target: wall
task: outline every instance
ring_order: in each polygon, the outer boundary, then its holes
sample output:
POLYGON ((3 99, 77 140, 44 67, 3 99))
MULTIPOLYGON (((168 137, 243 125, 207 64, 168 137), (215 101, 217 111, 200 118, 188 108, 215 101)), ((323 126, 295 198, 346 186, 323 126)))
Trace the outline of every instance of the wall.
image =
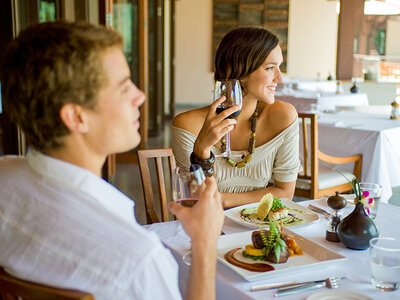
POLYGON ((192 105, 206 104, 212 102, 213 78, 213 73, 211 72, 212 60, 211 50, 212 48, 212 0, 181 0, 175 2, 176 13, 175 36, 176 41, 175 56, 175 103, 178 105, 182 103, 192 105))
POLYGON ((317 73, 320 72, 322 78, 327 78, 330 72, 334 76, 336 67, 337 34, 338 20, 338 16, 336 12, 336 1, 306 0, 290 0, 289 11, 288 55, 288 67, 287 76, 292 77, 300 76, 304 78, 313 79, 317 79, 317 73))
POLYGON ((387 24, 386 48, 386 55, 391 56, 400 56, 400 41, 399 37, 400 29, 400 20, 389 20, 387 24))
MULTIPOLYGON (((175 90, 175 102, 178 106, 183 104, 196 105, 208 104, 212 100, 213 76, 211 71, 212 61, 211 49, 212 45, 212 0, 181 0, 176 2, 176 55, 175 69, 176 73, 175 90)), ((291 77, 298 76, 311 79, 316 77, 319 71, 322 77, 327 77, 329 72, 335 73, 336 65, 336 48, 338 16, 336 12, 336 2, 323 0, 290 0, 289 11, 288 58, 288 70, 287 75, 291 77)))

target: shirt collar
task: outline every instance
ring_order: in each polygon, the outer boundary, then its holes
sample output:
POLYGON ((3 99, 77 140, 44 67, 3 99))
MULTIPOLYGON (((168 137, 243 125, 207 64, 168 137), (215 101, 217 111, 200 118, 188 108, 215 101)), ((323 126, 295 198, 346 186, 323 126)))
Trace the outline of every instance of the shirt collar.
POLYGON ((27 154, 27 158, 28 162, 32 169, 33 169, 43 177, 48 178, 55 180, 72 187, 78 188, 78 189, 84 185, 84 183, 91 179, 99 179, 99 177, 87 170, 71 163, 61 160, 52 157, 44 154, 32 148, 27 154))
POLYGON ((110 184, 90 171, 76 165, 46 155, 32 148, 27 155, 27 159, 28 163, 33 170, 42 176, 46 180, 59 182, 62 185, 86 195, 94 199, 109 210, 129 221, 135 220, 134 213, 134 202, 132 200, 110 184))

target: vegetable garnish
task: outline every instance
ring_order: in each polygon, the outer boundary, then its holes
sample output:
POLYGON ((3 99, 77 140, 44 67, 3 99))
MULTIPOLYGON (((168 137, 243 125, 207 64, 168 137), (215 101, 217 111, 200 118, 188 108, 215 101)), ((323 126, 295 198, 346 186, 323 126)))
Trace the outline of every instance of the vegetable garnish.
POLYGON ((277 261, 279 264, 280 255, 281 253, 287 246, 285 242, 281 237, 280 231, 278 230, 278 226, 275 220, 270 222, 270 228, 268 238, 265 234, 265 232, 261 226, 260 229, 260 234, 262 238, 263 242, 265 246, 262 250, 265 255, 268 256, 268 255, 272 250, 274 253, 277 261))

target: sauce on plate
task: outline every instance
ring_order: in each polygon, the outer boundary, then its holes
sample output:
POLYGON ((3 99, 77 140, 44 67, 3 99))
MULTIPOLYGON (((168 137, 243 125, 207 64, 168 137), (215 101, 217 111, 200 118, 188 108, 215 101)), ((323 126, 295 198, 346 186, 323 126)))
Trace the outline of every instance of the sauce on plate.
POLYGON ((258 272, 262 272, 273 271, 274 267, 268 264, 264 263, 246 263, 239 260, 234 257, 234 254, 238 251, 243 251, 243 249, 241 248, 235 248, 227 252, 224 256, 225 260, 234 265, 249 271, 258 272))

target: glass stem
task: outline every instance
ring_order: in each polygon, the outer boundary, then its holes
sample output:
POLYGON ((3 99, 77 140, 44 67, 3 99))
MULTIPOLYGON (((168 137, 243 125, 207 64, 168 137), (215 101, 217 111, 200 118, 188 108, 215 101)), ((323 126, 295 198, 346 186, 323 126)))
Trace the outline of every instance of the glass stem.
POLYGON ((228 132, 225 136, 226 145, 226 149, 225 153, 226 151, 225 157, 230 157, 231 152, 230 141, 230 133, 228 132))

